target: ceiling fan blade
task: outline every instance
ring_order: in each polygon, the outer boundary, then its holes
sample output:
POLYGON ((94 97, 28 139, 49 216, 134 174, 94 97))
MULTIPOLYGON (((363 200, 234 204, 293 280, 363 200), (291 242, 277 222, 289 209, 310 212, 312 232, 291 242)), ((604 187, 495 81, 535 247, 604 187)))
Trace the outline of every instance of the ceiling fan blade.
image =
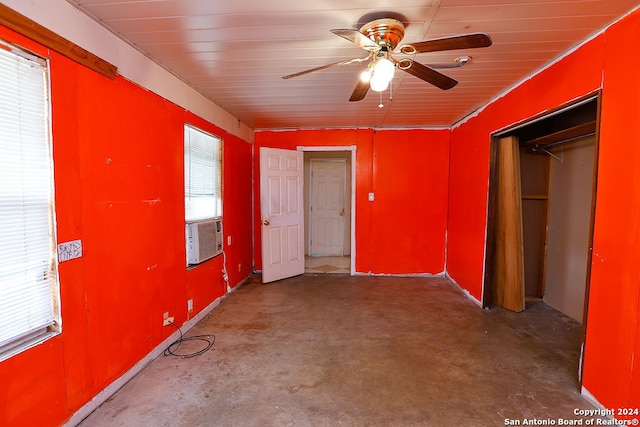
POLYGON ((367 60, 371 57, 368 56, 364 58, 357 58, 349 60, 342 61, 314 68, 288 75, 282 77, 282 79, 288 79, 314 72, 319 71, 341 65, 347 65, 356 62, 362 62, 367 60))
POLYGON ((459 82, 433 69, 412 60, 407 59, 398 62, 399 68, 443 90, 447 90, 452 88, 458 84, 459 82), (411 63, 407 67, 405 63, 411 63))
POLYGON ((370 87, 370 83, 369 82, 365 82, 358 78, 358 82, 349 100, 350 102, 359 101, 365 98, 366 95, 370 87))
POLYGON ((488 47, 492 44, 491 38, 486 33, 474 33, 470 34, 428 40, 406 45, 401 47, 400 52, 407 54, 430 52, 449 50, 473 48, 488 47))
POLYGON ((368 51, 373 52, 377 52, 382 49, 378 44, 357 30, 353 29, 333 29, 329 30, 334 34, 339 36, 351 42, 356 44, 360 47, 368 51))

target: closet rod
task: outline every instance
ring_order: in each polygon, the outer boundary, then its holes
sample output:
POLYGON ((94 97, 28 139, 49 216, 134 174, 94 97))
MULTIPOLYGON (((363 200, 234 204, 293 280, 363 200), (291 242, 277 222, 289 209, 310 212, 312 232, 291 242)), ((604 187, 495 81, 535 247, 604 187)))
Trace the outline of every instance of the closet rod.
POLYGON ((539 144, 537 144, 530 148, 534 151, 545 149, 551 147, 573 141, 596 135, 596 132, 591 132, 586 134, 585 134, 574 137, 569 138, 558 141, 553 142, 551 143, 537 145, 539 144))

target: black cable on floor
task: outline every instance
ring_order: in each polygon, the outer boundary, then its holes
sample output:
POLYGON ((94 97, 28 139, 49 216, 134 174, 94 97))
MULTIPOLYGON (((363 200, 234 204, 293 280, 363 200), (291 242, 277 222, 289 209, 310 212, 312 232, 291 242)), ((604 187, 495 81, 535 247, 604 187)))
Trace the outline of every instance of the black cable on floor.
POLYGON ((180 334, 180 338, 173 342, 165 349, 164 354, 166 356, 170 355, 183 358, 189 358, 201 355, 207 351, 211 348, 215 341, 215 335, 200 335, 188 337, 183 337, 183 335, 180 328, 172 322, 169 322, 177 328, 180 334), (181 354, 177 352, 181 344, 186 341, 202 341, 206 343, 205 348, 193 353, 181 354))

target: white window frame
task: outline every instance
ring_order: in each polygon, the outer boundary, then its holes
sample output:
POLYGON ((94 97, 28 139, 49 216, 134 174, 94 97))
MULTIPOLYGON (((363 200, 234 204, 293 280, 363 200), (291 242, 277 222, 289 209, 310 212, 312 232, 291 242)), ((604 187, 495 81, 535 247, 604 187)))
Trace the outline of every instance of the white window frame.
POLYGON ((0 116, 0 198, 0 362, 61 333, 60 297, 56 248, 50 89, 48 60, 0 40, 0 116))
POLYGON ((221 138, 189 124, 184 124, 184 179, 185 201, 185 220, 186 224, 222 217, 223 208, 222 203, 222 178, 223 174, 222 167, 222 150, 223 142, 221 138), (207 144, 212 144, 211 147, 202 147, 207 144))

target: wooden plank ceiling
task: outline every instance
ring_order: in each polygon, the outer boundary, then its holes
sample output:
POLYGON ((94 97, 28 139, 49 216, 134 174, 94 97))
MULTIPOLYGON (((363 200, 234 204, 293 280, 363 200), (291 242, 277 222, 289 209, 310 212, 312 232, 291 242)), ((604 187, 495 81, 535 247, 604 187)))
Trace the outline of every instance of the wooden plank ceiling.
POLYGON ((285 0, 243 0, 221 1, 199 0, 67 0, 251 127, 258 129, 338 127, 409 127, 450 126, 637 6, 638 0, 371 0, 335 0, 313 1, 285 0), (331 29, 359 28, 362 17, 384 11, 406 16, 404 44, 465 33, 485 32, 493 39, 493 46, 486 48, 417 54, 414 59, 428 65, 455 64, 456 58, 467 54, 473 59, 463 67, 438 70, 460 82, 454 89, 443 91, 405 72, 397 72, 392 83, 392 100, 389 91, 382 93, 383 108, 379 108, 381 94, 370 91, 362 102, 348 102, 365 62, 344 65, 286 80, 282 76, 331 63, 367 56, 367 51, 331 33, 331 29))

